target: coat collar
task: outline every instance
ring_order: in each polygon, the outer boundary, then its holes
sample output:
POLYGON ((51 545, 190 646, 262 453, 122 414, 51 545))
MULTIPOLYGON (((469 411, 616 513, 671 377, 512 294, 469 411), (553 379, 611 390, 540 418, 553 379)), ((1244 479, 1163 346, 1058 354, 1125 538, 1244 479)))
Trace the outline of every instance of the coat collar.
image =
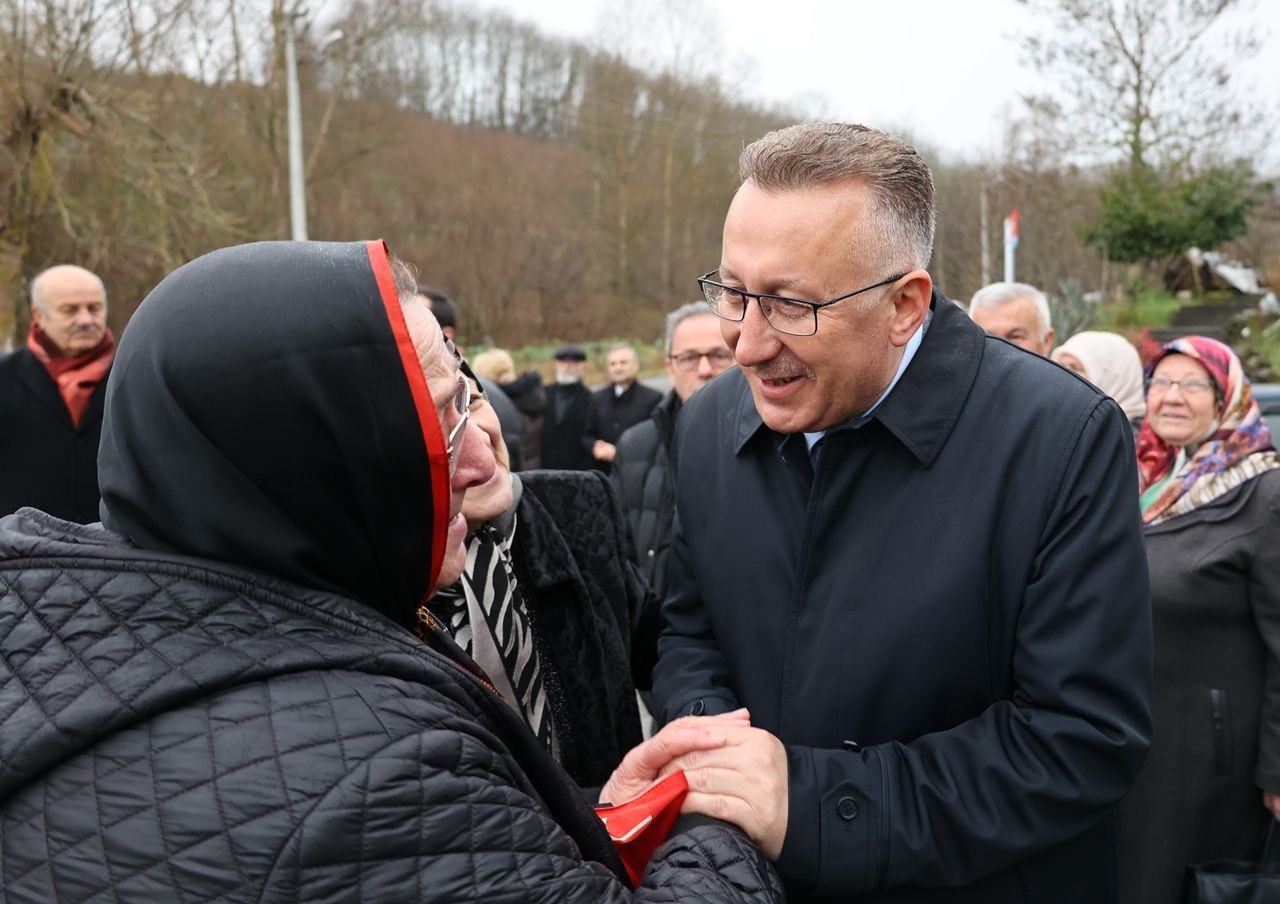
MULTIPOLYGON (((958 419, 982 360, 984 333, 964 312, 935 288, 931 304, 933 317, 919 350, 891 393, 870 415, 837 425, 833 430, 857 429, 876 419, 911 452, 924 467, 929 467, 938 456, 958 419)), ((738 409, 735 453, 740 453, 749 440, 759 432, 769 432, 755 407, 748 383, 744 376, 738 409)))

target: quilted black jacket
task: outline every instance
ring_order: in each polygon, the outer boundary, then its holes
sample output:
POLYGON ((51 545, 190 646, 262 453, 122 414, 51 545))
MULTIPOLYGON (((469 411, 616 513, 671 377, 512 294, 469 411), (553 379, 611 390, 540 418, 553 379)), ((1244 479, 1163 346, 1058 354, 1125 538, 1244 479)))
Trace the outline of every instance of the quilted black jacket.
POLYGON ((602 862, 613 859, 599 823, 509 708, 458 665, 362 604, 216 563, 138 549, 99 526, 82 528, 26 508, 0 521, 0 899, 7 902, 140 901, 372 901, 781 901, 774 871, 744 836, 728 828, 705 825, 674 837, 658 850, 640 890, 631 893, 602 862))
POLYGON ((625 431, 618 442, 612 475, 634 541, 637 559, 649 584, 660 601, 666 595, 667 567, 675 510, 675 489, 670 454, 676 418, 681 407, 679 397, 672 390, 652 409, 650 417, 625 431))

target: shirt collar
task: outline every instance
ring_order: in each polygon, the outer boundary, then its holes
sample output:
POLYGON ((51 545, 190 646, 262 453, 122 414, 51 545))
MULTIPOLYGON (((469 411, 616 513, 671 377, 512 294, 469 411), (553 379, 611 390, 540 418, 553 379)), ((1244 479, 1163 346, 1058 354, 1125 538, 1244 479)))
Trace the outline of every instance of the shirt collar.
MULTIPOLYGON (((928 310, 924 320, 909 340, 905 348, 895 375, 884 391, 867 410, 862 413, 855 421, 864 421, 888 396, 900 380, 922 343, 923 338, 932 317, 932 310, 928 310)), ((823 430, 804 434, 808 448, 811 452, 816 443, 829 431, 823 430)))
MULTIPOLYGON (((936 458, 955 424, 980 366, 985 333, 971 321, 965 312, 935 288, 931 302, 931 320, 928 330, 920 330, 912 341, 919 340, 909 359, 905 351, 895 379, 871 408, 860 417, 830 429, 835 430, 859 428, 872 419, 879 420, 926 468, 936 458)), ((740 453, 748 441, 758 432, 767 430, 754 404, 749 385, 742 376, 735 452, 740 453)))

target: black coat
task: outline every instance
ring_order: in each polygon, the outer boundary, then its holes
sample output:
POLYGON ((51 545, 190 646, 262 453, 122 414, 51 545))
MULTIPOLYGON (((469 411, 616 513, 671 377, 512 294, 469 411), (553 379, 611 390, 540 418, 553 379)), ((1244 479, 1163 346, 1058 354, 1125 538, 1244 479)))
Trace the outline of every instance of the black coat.
POLYGON ((24 506, 33 506, 71 521, 90 523, 99 520, 98 503, 97 459, 106 386, 105 376, 94 392, 79 425, 74 425, 67 407, 44 365, 25 347, 0 358, 0 516, 24 506))
POLYGON ((779 865, 793 902, 815 892, 869 901, 1069 904, 1116 901, 1115 805, 1130 786, 1150 740, 1150 613, 1131 430, 1116 403, 1062 368, 983 333, 960 309, 936 294, 932 324, 897 386, 870 416, 828 431, 814 474, 803 435, 778 435, 762 425, 743 373, 729 371, 687 402, 677 430, 677 517, 653 695, 665 716, 749 707, 753 723, 783 739, 789 766, 789 817, 779 865))
MULTIPOLYGON (((394 268, 383 243, 277 242, 217 250, 170 273, 139 307, 116 352, 99 458, 105 527, 78 528, 26 509, 0 522, 0 897, 10 901, 613 901, 632 899, 603 826, 511 706, 480 679, 477 668, 442 631, 420 622, 420 605, 441 576, 454 494, 435 394, 452 390, 453 364, 440 343, 426 364, 419 350, 441 340, 424 309, 399 302, 394 268)), ((643 900, 771 900, 769 867, 740 833, 719 825, 673 839, 651 872, 661 889, 637 894, 643 900)), ((478 474, 485 461, 464 446, 461 467, 478 474)))
POLYGON ((615 445, 623 433, 629 428, 647 419, 655 406, 663 398, 661 393, 637 381, 620 394, 615 393, 614 387, 609 385, 595 391, 594 400, 596 411, 598 438, 615 445))
POLYGON ((502 384, 501 388, 511 400, 523 418, 521 467, 525 469, 536 469, 541 467, 541 435, 546 403, 546 393, 540 375, 535 371, 528 371, 508 384, 502 384))
POLYGON ((665 593, 667 578, 667 565, 675 508, 674 480, 670 462, 670 448, 673 437, 676 417, 681 407, 679 397, 671 390, 652 410, 649 418, 626 430, 618 440, 612 475, 634 542, 637 559, 649 584, 660 600, 665 593))
POLYGON ((546 387, 546 406, 541 430, 542 447, 540 468, 582 470, 593 468, 596 463, 591 449, 598 436, 596 416, 591 390, 580 383, 568 384, 551 384, 546 387))
POLYGON ((523 468, 523 443, 524 421, 523 416, 510 398, 499 385, 483 377, 478 377, 478 381, 498 418, 504 443, 508 451, 510 470, 519 470, 523 468))
POLYGON ((1280 792, 1280 470, 1272 470, 1244 483, 1205 506, 1146 528, 1154 623, 1153 743, 1151 752, 1120 812, 1121 887, 1125 904, 1161 904, 1179 900, 1186 865, 1216 859, 1255 859, 1270 817, 1262 805, 1262 789, 1280 792))
POLYGON ((620 867, 598 819, 512 709, 445 650, 429 648, 380 613, 355 601, 220 563, 138 549, 100 527, 79 528, 28 510, 0 520, 0 895, 6 902, 141 901, 299 902, 649 901, 780 902, 776 874, 745 836, 725 826, 702 826, 672 837, 656 854, 642 888, 633 894, 614 874, 620 867))
POLYGON ((652 624, 656 616, 656 601, 631 558, 623 514, 606 478, 597 472, 549 471, 522 472, 523 491, 517 509, 517 527, 512 545, 513 563, 541 663, 562 763, 571 776, 583 786, 602 786, 627 751, 643 740, 635 692, 638 679, 646 689, 656 653, 652 624))

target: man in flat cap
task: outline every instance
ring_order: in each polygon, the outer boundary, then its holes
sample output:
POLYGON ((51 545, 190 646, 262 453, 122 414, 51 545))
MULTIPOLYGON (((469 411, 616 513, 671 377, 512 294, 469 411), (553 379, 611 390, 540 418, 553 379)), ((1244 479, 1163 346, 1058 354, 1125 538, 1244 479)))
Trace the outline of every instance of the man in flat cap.
POLYGON ((555 354, 556 381, 547 390, 547 402, 542 432, 542 448, 541 467, 549 469, 587 470, 595 466, 592 449, 598 437, 597 420, 591 392, 583 385, 582 378, 585 371, 587 358, 585 351, 578 345, 568 344, 560 347, 555 354))

